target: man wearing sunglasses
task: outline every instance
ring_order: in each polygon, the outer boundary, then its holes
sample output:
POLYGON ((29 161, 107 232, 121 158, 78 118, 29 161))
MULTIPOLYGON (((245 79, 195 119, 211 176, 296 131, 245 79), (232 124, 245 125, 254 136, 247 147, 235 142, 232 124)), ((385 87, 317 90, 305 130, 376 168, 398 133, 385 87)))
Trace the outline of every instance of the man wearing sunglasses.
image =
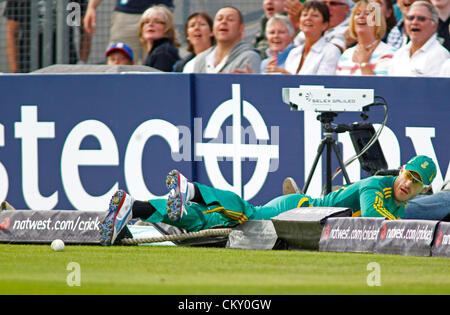
POLYGON ((400 219, 405 217, 405 206, 407 202, 422 193, 426 192, 431 188, 431 184, 436 175, 436 167, 431 158, 422 155, 414 157, 405 165, 401 169, 398 176, 373 176, 343 187, 339 191, 332 192, 320 199, 313 199, 308 203, 313 206, 332 207, 347 207, 352 208, 354 217, 385 217, 389 219, 400 219))
POLYGON ((342 207, 351 208, 355 217, 384 217, 388 219, 399 219, 405 217, 405 204, 411 199, 428 190, 436 174, 436 165, 428 156, 417 156, 403 166, 398 176, 373 176, 346 186, 321 198, 314 198, 301 194, 292 194, 280 196, 261 206, 253 206, 233 192, 218 189, 197 183, 189 182, 180 172, 175 170, 170 172, 166 181, 169 192, 168 198, 140 201, 135 199, 122 190, 115 193, 111 200, 108 211, 100 227, 100 241, 104 246, 113 244, 120 232, 132 218, 138 218, 146 222, 153 223, 163 222, 190 231, 197 231, 217 226, 235 226, 250 220, 269 220, 283 212, 302 207, 342 207))
MULTIPOLYGON (((392 203, 397 204, 404 203, 406 207, 404 210, 404 218, 409 219, 419 219, 440 220, 450 214, 450 180, 439 192, 432 194, 426 194, 431 188, 431 184, 436 174, 436 167, 433 161, 429 158, 425 156, 417 156, 404 165, 401 169, 397 177, 388 176, 384 177, 377 176, 364 179, 368 182, 373 181, 374 183, 383 181, 390 177, 393 183, 390 187, 386 187, 372 192, 380 197, 382 196, 390 198, 393 194, 392 203), (394 190, 394 194, 390 193, 394 190)), ((295 194, 299 194, 300 191, 293 178, 287 177, 283 183, 283 195, 295 194)), ((376 213, 373 215, 367 215, 371 213, 367 211, 361 216, 377 216, 376 213)), ((394 204, 386 208, 395 208, 394 204)), ((383 203, 387 202, 383 199, 383 203)))
POLYGON ((395 179, 393 187, 394 195, 394 202, 397 204, 405 204, 410 200, 422 193, 424 193, 431 189, 431 184, 436 175, 436 167, 433 161, 429 158, 425 156, 416 156, 405 165, 401 169, 398 177, 395 179))
POLYGON ((416 1, 411 6, 405 18, 405 28, 411 41, 397 51, 391 61, 391 65, 389 71, 389 75, 400 76, 440 76, 442 65, 450 58, 450 54, 447 49, 442 46, 438 40, 436 32, 439 18, 437 10, 431 3, 424 1, 416 1))

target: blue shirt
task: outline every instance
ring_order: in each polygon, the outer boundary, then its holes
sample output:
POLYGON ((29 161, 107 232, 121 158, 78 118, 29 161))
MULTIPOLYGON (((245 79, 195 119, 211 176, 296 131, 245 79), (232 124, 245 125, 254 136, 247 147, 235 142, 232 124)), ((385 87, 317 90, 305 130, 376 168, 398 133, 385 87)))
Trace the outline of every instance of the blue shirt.
MULTIPOLYGON (((289 54, 290 51, 294 48, 294 44, 292 43, 291 42, 280 54, 279 52, 277 57, 278 61, 278 67, 280 67, 284 68, 285 63, 286 59, 289 54)), ((272 57, 271 56, 261 61, 261 71, 259 72, 263 73, 267 70, 266 69, 268 63, 272 57)))

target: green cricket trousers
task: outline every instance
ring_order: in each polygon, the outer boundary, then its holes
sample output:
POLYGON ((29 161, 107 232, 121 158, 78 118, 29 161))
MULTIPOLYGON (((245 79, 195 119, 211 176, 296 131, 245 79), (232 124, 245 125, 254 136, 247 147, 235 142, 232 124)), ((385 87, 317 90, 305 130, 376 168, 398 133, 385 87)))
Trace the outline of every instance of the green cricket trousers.
POLYGON ((234 226, 249 220, 268 220, 286 211, 301 207, 305 207, 309 206, 310 197, 305 195, 295 194, 280 196, 270 201, 266 204, 262 206, 256 206, 252 205, 234 193, 230 191, 221 190, 197 183, 196 184, 206 204, 201 204, 188 202, 186 206, 187 214, 183 215, 181 220, 177 222, 173 222, 168 218, 167 211, 166 199, 154 199, 148 201, 157 211, 147 219, 146 222, 157 223, 161 222, 182 228, 190 232, 206 229, 218 226, 234 226))

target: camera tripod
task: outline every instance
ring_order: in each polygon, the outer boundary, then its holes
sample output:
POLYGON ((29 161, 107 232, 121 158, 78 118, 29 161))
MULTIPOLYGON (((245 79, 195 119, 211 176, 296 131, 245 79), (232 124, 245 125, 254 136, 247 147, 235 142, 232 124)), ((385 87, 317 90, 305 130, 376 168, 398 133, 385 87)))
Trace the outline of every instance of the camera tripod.
POLYGON ((338 161, 344 177, 347 184, 351 183, 347 172, 341 156, 337 141, 333 138, 333 134, 336 133, 348 131, 349 130, 337 130, 332 128, 331 123, 337 115, 335 112, 322 112, 317 118, 322 124, 324 137, 321 141, 321 143, 318 148, 316 156, 309 174, 304 186, 302 193, 305 194, 309 186, 316 167, 319 160, 325 148, 326 148, 326 172, 327 176, 326 181, 326 189, 325 194, 330 193, 332 188, 332 179, 331 154, 333 149, 338 161))

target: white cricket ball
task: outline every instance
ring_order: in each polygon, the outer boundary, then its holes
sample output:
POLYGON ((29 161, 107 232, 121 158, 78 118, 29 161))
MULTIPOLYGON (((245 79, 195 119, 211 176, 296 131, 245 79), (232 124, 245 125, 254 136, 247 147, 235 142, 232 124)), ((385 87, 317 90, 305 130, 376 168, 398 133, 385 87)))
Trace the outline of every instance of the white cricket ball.
POLYGON ((52 250, 55 251, 63 251, 65 247, 65 246, 64 242, 60 239, 56 239, 52 241, 51 246, 52 250))

